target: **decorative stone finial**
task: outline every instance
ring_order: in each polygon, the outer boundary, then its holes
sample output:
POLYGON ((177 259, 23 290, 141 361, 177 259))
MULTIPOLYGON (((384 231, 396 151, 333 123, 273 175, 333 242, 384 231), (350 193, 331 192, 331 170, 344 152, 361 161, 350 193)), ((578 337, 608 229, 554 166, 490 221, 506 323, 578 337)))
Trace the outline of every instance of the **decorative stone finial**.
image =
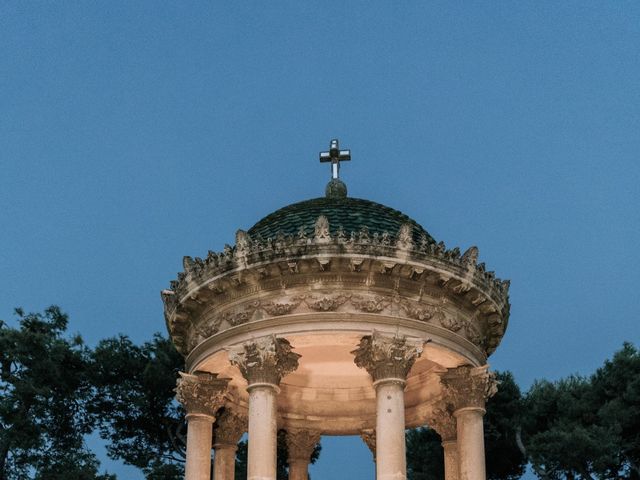
POLYGON ((292 345, 285 338, 277 338, 273 335, 249 341, 239 346, 228 350, 231 363, 237 366, 250 385, 257 383, 267 383, 277 386, 283 377, 297 368, 300 355, 292 351, 292 345))
POLYGON ((339 199, 347 197, 347 187, 345 183, 338 178, 332 178, 327 185, 325 190, 325 194, 327 198, 339 199))
POLYGON ((205 415, 213 418, 218 409, 223 406, 228 383, 230 379, 224 378, 217 378, 217 374, 213 374, 206 372, 196 372, 192 375, 183 372, 179 372, 180 377, 177 381, 176 394, 176 398, 184 407, 188 415, 205 415))
POLYGON ((495 372, 488 372, 488 365, 480 367, 462 366, 448 370, 441 378, 446 402, 450 404, 453 412, 463 408, 475 408, 484 409, 486 400, 494 395, 497 391, 497 382, 495 378, 495 372))
POLYGON ((363 337, 357 349, 351 352, 355 356, 354 361, 358 367, 366 369, 374 381, 386 379, 398 379, 405 380, 408 373, 417 358, 421 355, 423 347, 423 341, 409 341, 406 337, 397 335, 393 337, 386 337, 374 330, 372 335, 363 337))
POLYGON ((303 460, 308 463, 317 443, 320 441, 321 435, 319 431, 303 429, 287 429, 286 434, 286 440, 288 452, 288 460, 290 461, 296 459, 303 460))

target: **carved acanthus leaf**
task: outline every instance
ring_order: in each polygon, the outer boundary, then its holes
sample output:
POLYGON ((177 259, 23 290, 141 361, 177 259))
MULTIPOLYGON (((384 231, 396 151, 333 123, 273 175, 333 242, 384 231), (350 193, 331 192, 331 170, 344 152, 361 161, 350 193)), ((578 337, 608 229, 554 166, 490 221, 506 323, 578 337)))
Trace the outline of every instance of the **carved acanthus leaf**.
POLYGON ((334 311, 340 306, 344 304, 352 295, 344 295, 340 294, 338 295, 317 297, 308 295, 301 297, 304 301, 304 302, 310 309, 323 312, 334 311))
POLYGON ((301 460, 308 462, 316 446, 320 440, 321 436, 320 431, 301 429, 287 429, 286 436, 286 440, 288 452, 288 457, 289 461, 294 459, 301 460))
POLYGON ((227 445, 236 446, 242 436, 247 430, 247 417, 233 412, 233 411, 225 408, 223 412, 217 417, 214 427, 214 445, 227 445))
POLYGON ((176 394, 176 400, 183 405, 188 415, 193 414, 205 415, 213 417, 218 409, 224 404, 228 383, 230 379, 224 378, 218 378, 217 374, 213 374, 206 372, 196 372, 192 375, 183 372, 179 372, 180 377, 177 381, 176 394))
POLYGON ((422 353, 424 341, 418 340, 409 340, 405 337, 397 335, 392 337, 384 336, 374 330, 371 336, 363 336, 357 349, 351 352, 354 356, 354 361, 358 367, 366 369, 374 381, 390 378, 400 379, 404 380, 415 361, 422 353))
POLYGON ((381 296, 368 297, 357 295, 351 296, 351 304, 357 309, 364 312, 369 313, 380 313, 391 303, 389 299, 385 297, 381 296))
POLYGON ((329 222, 326 216, 320 215, 317 219, 314 227, 315 231, 315 242, 325 243, 329 242, 331 239, 329 227, 329 222))
POLYGON ((240 346, 229 349, 229 356, 231 363, 237 366, 250 385, 254 383, 269 383, 277 386, 283 377, 296 369, 300 355, 294 352, 290 343, 286 339, 273 336, 268 336, 246 342, 240 346))
POLYGON ((497 391, 497 383, 494 372, 489 372, 487 365, 480 367, 463 366, 448 370, 441 378, 443 389, 445 396, 445 400, 454 412, 462 408, 472 407, 484 409, 485 404, 487 399, 494 395, 497 391))
POLYGON ((366 429, 362 430, 360 436, 371 452, 375 462, 376 456, 376 433, 374 429, 366 429))
POLYGON ((413 242, 412 238, 413 230, 413 225, 406 223, 401 225, 398 233, 396 245, 399 250, 406 251, 413 249, 413 242))
POLYGON ((445 405, 437 405, 428 419, 428 426, 437 432, 440 436, 443 442, 455 440, 457 436, 456 429, 456 420, 449 408, 445 405))
POLYGON ((298 307, 301 302, 301 299, 292 299, 294 300, 290 303, 262 302, 261 308, 265 310, 269 315, 276 316, 285 315, 290 313, 298 307))

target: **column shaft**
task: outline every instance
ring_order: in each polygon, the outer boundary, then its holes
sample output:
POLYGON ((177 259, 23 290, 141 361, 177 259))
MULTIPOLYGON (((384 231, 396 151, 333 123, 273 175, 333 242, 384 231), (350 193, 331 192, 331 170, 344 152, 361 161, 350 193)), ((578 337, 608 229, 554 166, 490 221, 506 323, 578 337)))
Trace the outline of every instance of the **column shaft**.
POLYGON ((444 451, 444 466, 445 480, 459 480, 459 466, 458 449, 456 440, 452 440, 448 441, 443 441, 442 444, 444 451))
POLYGON ((308 480, 308 462, 303 459, 290 459, 289 462, 289 480, 308 480))
POLYGON ((396 379, 386 379, 375 382, 377 407, 376 420, 376 480, 406 480, 405 425, 404 392, 404 381, 396 379))
POLYGON ((211 460, 212 418, 199 415, 190 415, 187 417, 188 423, 186 460, 185 473, 185 480, 210 480, 211 460))
POLYGON ((460 409, 454 412, 457 424, 457 437, 459 460, 459 480, 486 480, 483 423, 484 408, 471 407, 460 409))
POLYGON ((276 402, 277 386, 268 384, 254 384, 249 386, 248 441, 248 480, 276 480, 277 433, 277 407, 276 402))
POLYGON ((214 456, 214 480, 234 480, 235 476, 235 456, 237 447, 233 445, 215 445, 214 448, 215 453, 214 456))

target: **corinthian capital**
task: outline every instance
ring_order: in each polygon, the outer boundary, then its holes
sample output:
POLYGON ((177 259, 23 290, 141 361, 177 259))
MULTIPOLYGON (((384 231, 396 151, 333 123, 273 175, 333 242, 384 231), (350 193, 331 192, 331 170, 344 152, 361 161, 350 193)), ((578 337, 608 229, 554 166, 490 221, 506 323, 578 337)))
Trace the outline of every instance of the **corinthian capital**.
POLYGON ((497 392, 497 382, 495 379, 495 373, 488 371, 488 365, 480 367, 463 366, 448 370, 441 378, 446 402, 451 405, 454 412, 463 408, 477 408, 484 409, 486 400, 492 396, 497 392))
POLYGON ((354 361, 358 367, 366 369, 375 382, 384 379, 393 378, 405 380, 409 371, 422 352, 423 341, 409 341, 406 337, 397 335, 393 337, 385 337, 374 330, 373 335, 362 337, 357 349, 351 352, 355 356, 354 361))
POLYGON ((456 420, 451 411, 444 405, 437 405, 428 419, 428 426, 434 430, 440 435, 442 442, 445 442, 455 440, 457 436, 456 427, 457 429, 456 420))
POLYGON ((246 342, 239 347, 228 350, 231 363, 237 366, 250 385, 256 383, 266 383, 278 385, 283 376, 297 369, 300 355, 292 351, 292 346, 286 339, 269 336, 246 342))
POLYGON ((320 432, 312 430, 298 429, 288 429, 286 433, 286 440, 289 460, 298 459, 308 462, 313 452, 315 447, 320 440, 320 432))
POLYGON ((214 434, 214 445, 230 445, 235 447, 246 430, 247 432, 247 418, 226 408, 216 419, 214 434))
POLYGON ((360 434, 361 438, 370 450, 373 456, 375 463, 376 455, 376 433, 374 429, 366 429, 362 430, 360 434))
POLYGON ((225 396, 229 379, 223 378, 217 378, 217 374, 213 374, 205 372, 197 372, 190 374, 179 372, 180 377, 177 381, 176 394, 176 398, 184 407, 188 415, 205 415, 213 418, 217 410, 224 404, 225 396))

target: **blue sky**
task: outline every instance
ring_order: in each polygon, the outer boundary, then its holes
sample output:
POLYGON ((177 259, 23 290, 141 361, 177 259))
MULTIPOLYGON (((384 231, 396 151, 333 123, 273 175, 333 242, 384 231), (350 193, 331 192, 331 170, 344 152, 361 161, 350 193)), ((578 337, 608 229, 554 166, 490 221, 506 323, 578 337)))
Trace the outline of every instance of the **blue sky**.
MULTIPOLYGON (((1 2, 0 12, 0 318, 11 320, 15 305, 34 312, 55 303, 71 314, 71 327, 90 343, 123 332, 140 342, 165 329, 159 293, 181 269, 182 255, 199 256, 233 242, 235 232, 285 204, 322 195, 330 169, 316 157, 337 136, 354 158, 340 170, 352 196, 378 201, 408 213, 447 246, 479 246, 481 259, 502 278, 511 278, 512 319, 502 345, 490 360, 493 368, 512 371, 524 389, 536 378, 556 379, 572 373, 589 374, 627 340, 638 344, 640 211, 640 5, 636 2, 244 2, 1 2)), ((326 440, 320 463, 311 470, 314 480, 374 478, 369 452, 357 439, 326 440)), ((107 462, 122 478, 141 479, 133 470, 107 462)))

